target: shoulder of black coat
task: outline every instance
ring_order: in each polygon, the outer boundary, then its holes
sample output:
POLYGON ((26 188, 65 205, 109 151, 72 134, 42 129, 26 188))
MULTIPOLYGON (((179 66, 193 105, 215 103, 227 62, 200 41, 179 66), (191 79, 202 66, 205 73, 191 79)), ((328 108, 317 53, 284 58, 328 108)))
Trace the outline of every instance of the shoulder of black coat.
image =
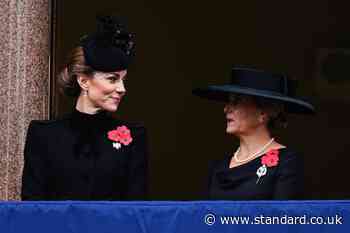
POLYGON ((70 119, 70 115, 65 115, 56 119, 42 120, 33 120, 30 122, 30 126, 32 127, 47 128, 55 127, 66 124, 69 120, 70 119))

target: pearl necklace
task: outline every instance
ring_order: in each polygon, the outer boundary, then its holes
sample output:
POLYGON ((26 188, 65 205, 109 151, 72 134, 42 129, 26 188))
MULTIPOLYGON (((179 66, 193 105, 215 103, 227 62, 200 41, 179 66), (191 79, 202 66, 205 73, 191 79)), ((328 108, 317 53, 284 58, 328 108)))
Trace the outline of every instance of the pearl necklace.
POLYGON ((237 156, 240 151, 240 147, 238 148, 234 154, 233 159, 238 163, 242 163, 248 161, 264 152, 266 148, 272 144, 274 142, 274 138, 270 138, 272 139, 268 142, 260 149, 256 152, 250 156, 249 156, 245 159, 240 160, 237 156))

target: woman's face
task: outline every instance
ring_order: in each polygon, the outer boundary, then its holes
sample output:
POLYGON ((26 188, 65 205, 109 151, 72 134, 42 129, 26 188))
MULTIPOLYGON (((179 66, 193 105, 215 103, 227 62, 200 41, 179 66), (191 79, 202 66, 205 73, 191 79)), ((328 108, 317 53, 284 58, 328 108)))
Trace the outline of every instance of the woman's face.
POLYGON ((126 69, 121 71, 111 72, 96 72, 92 78, 87 79, 86 83, 87 91, 86 95, 90 105, 94 108, 111 112, 115 112, 118 108, 119 104, 126 92, 124 84, 127 73, 126 69))
POLYGON ((230 102, 226 104, 224 108, 224 112, 226 116, 227 123, 226 130, 227 133, 232 134, 238 136, 250 135, 254 133, 260 127, 266 127, 265 115, 262 111, 257 108, 256 103, 253 98, 249 96, 239 95, 231 95, 230 98, 230 102))

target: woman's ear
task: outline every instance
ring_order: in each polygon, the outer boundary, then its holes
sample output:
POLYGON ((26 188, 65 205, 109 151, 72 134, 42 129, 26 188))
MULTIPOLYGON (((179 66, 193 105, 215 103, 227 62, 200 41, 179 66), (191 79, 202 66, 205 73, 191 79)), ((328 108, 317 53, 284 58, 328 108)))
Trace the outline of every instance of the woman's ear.
POLYGON ((90 81, 89 82, 90 78, 89 77, 81 75, 77 76, 77 81, 82 90, 88 91, 87 90, 89 89, 90 81))
POLYGON ((269 116, 265 111, 261 111, 259 115, 258 119, 260 123, 264 123, 268 121, 269 116))

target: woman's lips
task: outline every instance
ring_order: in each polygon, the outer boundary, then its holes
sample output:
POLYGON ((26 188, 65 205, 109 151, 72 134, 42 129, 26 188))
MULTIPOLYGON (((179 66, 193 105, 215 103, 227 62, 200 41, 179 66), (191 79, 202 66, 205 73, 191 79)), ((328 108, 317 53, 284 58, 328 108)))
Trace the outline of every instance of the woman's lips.
POLYGON ((235 122, 235 120, 231 118, 226 118, 227 124, 230 124, 235 122))
POLYGON ((114 102, 119 103, 121 99, 116 97, 111 97, 111 98, 114 102))

